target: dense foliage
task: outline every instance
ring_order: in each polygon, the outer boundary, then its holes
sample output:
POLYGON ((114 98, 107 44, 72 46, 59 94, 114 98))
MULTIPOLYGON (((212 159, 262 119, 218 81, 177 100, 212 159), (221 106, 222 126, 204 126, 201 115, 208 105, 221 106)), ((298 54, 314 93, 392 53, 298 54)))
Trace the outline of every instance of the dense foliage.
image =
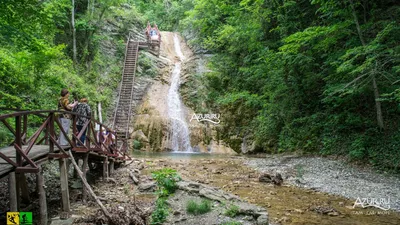
MULTIPOLYGON (((122 65, 125 48, 124 42, 128 33, 128 29, 136 25, 143 27, 144 23, 134 7, 122 4, 123 0, 101 0, 97 1, 83 0, 11 0, 2 2, 0 9, 0 108, 15 108, 37 110, 48 110, 57 108, 57 102, 62 88, 68 88, 72 94, 69 98, 88 98, 92 109, 96 108, 98 102, 102 103, 103 118, 107 118, 108 109, 113 100, 113 95, 121 78, 122 65), (75 24, 76 56, 75 60, 73 52, 72 17, 75 24), (71 15, 74 8, 74 16, 71 15)), ((0 146, 9 144, 14 137, 0 122, 0 146)), ((30 134, 36 124, 30 120, 28 133, 30 134)), ((13 125, 13 121, 7 121, 13 125)))
POLYGON ((12 0, 3 2, 0 11, 0 107, 31 109, 55 109, 57 106, 56 102, 62 88, 69 88, 74 97, 88 97, 90 105, 95 106, 97 102, 101 102, 106 110, 112 100, 111 96, 117 85, 120 78, 124 47, 123 43, 128 33, 128 28, 136 23, 144 24, 133 7, 121 7, 122 0, 101 0, 97 1, 83 0, 47 0, 43 1, 35 0, 12 0), (72 17, 74 21, 76 33, 76 60, 73 55, 72 17), (74 17, 71 16, 74 1, 74 17))
POLYGON ((155 22, 161 30, 174 30, 178 28, 180 24, 181 19, 185 16, 185 12, 193 8, 194 0, 149 0, 151 1, 145 0, 132 0, 132 1, 138 9, 142 16, 153 25, 155 22))
POLYGON ((400 69, 400 6, 398 1, 392 0, 375 1, 369 0, 261 0, 224 0, 220 1, 196 0, 194 9, 186 13, 184 28, 193 30, 198 38, 191 41, 216 54, 210 64, 214 72, 207 74, 209 90, 207 101, 209 105, 222 111, 222 115, 228 115, 226 127, 236 129, 227 129, 222 133, 227 138, 233 136, 255 140, 257 149, 279 151, 302 150, 308 152, 334 153, 347 154, 353 159, 363 159, 377 165, 400 169, 399 113, 398 109, 400 69))
POLYGON ((211 72, 205 75, 208 93, 198 102, 199 109, 203 109, 205 102, 209 109, 221 112, 224 125, 221 135, 232 146, 239 150, 244 138, 249 143, 255 142, 255 150, 276 152, 289 151, 317 152, 327 154, 345 154, 351 159, 360 159, 380 166, 400 169, 399 113, 400 81, 400 3, 395 0, 374 1, 370 0, 194 0, 189 4, 184 0, 153 0, 151 4, 144 5, 142 1, 138 1, 141 9, 152 12, 149 17, 156 21, 165 19, 166 29, 177 27, 185 34, 191 33, 189 43, 197 47, 201 47, 214 55, 210 63, 211 72))

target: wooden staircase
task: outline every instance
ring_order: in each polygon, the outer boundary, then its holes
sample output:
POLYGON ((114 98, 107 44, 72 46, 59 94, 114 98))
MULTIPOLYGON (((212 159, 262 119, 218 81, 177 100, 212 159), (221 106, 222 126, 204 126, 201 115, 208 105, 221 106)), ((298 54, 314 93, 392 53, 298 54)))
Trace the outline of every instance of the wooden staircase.
POLYGON ((126 49, 124 65, 121 84, 120 85, 118 100, 114 114, 113 128, 117 133, 117 138, 120 140, 127 140, 129 133, 129 126, 131 121, 132 111, 132 103, 134 95, 134 86, 138 55, 139 46, 139 42, 133 41, 129 35, 126 49))

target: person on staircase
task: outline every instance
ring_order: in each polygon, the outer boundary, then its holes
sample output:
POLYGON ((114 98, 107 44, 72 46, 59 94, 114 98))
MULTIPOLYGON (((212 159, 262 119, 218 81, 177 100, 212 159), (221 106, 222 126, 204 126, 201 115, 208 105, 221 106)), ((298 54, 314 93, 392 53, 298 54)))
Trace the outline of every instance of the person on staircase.
MULTIPOLYGON (((78 103, 77 101, 72 102, 74 103, 69 103, 69 98, 70 92, 66 89, 62 89, 61 92, 61 98, 59 98, 58 103, 58 110, 61 111, 72 111, 73 109, 78 103)), ((65 113, 64 113, 60 115, 60 122, 62 126, 62 128, 65 132, 67 136, 68 135, 70 127, 71 121, 71 114, 65 113)), ((66 136, 65 137, 63 133, 60 129, 60 132, 58 142, 61 145, 68 145, 69 143, 66 136)))
MULTIPOLYGON (((78 131, 78 135, 80 133, 85 125, 89 119, 88 117, 91 117, 91 109, 89 105, 88 106, 88 102, 87 98, 83 98, 79 101, 81 102, 73 109, 73 113, 74 112, 81 115, 82 116, 78 116, 77 120, 76 125, 78 131)), ((82 136, 80 137, 80 141, 84 144, 86 139, 86 135, 87 127, 83 132, 82 136)), ((81 146, 82 146, 81 143, 78 142, 78 147, 81 146)))

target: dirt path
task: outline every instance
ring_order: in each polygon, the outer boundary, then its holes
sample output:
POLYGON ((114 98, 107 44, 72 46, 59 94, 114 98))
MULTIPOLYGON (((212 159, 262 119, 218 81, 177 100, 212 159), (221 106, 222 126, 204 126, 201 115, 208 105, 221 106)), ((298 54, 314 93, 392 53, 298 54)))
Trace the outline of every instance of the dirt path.
POLYGON ((284 224, 309 225, 313 224, 326 225, 336 224, 351 225, 370 225, 389 224, 398 225, 400 220, 400 213, 392 211, 383 211, 378 209, 370 208, 363 209, 359 208, 353 209, 354 199, 348 199, 340 196, 320 192, 313 190, 295 187, 286 181, 283 186, 275 186, 271 184, 261 183, 257 180, 260 172, 244 164, 249 162, 249 159, 244 158, 232 157, 233 158, 211 159, 198 159, 194 160, 188 159, 150 159, 146 160, 147 167, 144 172, 149 173, 154 170, 165 167, 170 167, 176 169, 183 178, 218 187, 226 191, 237 195, 241 198, 258 205, 268 208, 271 224, 284 224))

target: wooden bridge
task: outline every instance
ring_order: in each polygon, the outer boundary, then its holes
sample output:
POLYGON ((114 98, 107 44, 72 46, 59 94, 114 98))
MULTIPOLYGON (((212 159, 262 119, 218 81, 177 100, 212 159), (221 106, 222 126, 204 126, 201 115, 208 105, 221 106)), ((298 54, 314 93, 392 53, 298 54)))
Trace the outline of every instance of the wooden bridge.
MULTIPOLYGON (((25 173, 36 173, 37 189, 39 194, 40 216, 40 224, 47 225, 48 221, 46 197, 43 173, 41 165, 50 160, 55 160, 59 161, 61 193, 62 217, 68 217, 70 210, 68 183, 68 158, 75 163, 75 158, 83 161, 81 168, 83 179, 86 179, 86 174, 92 165, 102 169, 104 181, 114 173, 114 168, 130 159, 128 152, 128 137, 132 111, 132 99, 134 95, 134 83, 139 49, 144 48, 154 49, 154 43, 134 41, 130 34, 126 46, 124 65, 117 103, 115 110, 112 127, 108 127, 100 122, 90 117, 86 117, 87 121, 79 133, 76 126, 77 119, 84 116, 70 112, 50 110, 40 111, 23 111, 0 108, 0 123, 9 131, 11 143, 1 143, 0 148, 0 178, 8 176, 9 197, 10 203, 8 211, 19 212, 21 201, 29 202, 29 193, 25 173), (60 114, 71 114, 72 120, 72 128, 68 135, 68 131, 64 130, 60 122, 60 114), (60 145, 58 141, 58 134, 63 134, 67 139, 69 145, 60 145), (80 140, 86 129, 87 133, 84 143, 80 140)), ((87 200, 88 190, 84 187, 82 191, 83 201, 87 200)))
MULTIPOLYGON (((41 224, 47 224, 47 214, 46 195, 43 186, 43 177, 41 169, 41 165, 49 160, 59 160, 62 208, 62 211, 68 214, 70 210, 69 193, 68 188, 68 172, 66 159, 72 157, 83 160, 82 171, 85 178, 91 164, 101 165, 103 169, 103 178, 107 179, 109 175, 113 174, 115 166, 122 163, 130 158, 127 152, 128 149, 126 140, 120 140, 113 130, 98 121, 88 117, 80 133, 77 132, 76 121, 78 117, 84 117, 76 113, 61 111, 19 111, 0 115, 0 121, 8 130, 13 136, 13 140, 8 146, 0 149, 0 178, 9 175, 9 189, 10 211, 19 211, 21 199, 26 202, 29 202, 29 192, 26 180, 25 173, 35 173, 37 176, 37 187, 39 191, 41 212, 41 224), (72 119, 72 131, 69 137, 59 121, 59 116, 66 113, 71 115, 72 119), (60 145, 57 140, 60 132, 66 137, 69 145, 60 145), (85 143, 82 143, 80 139, 86 129, 87 133, 85 143), (96 126, 100 128, 99 131, 94 130, 96 126), (100 132, 103 130, 109 133, 100 132)), ((86 199, 87 191, 83 188, 83 198, 86 199)))

